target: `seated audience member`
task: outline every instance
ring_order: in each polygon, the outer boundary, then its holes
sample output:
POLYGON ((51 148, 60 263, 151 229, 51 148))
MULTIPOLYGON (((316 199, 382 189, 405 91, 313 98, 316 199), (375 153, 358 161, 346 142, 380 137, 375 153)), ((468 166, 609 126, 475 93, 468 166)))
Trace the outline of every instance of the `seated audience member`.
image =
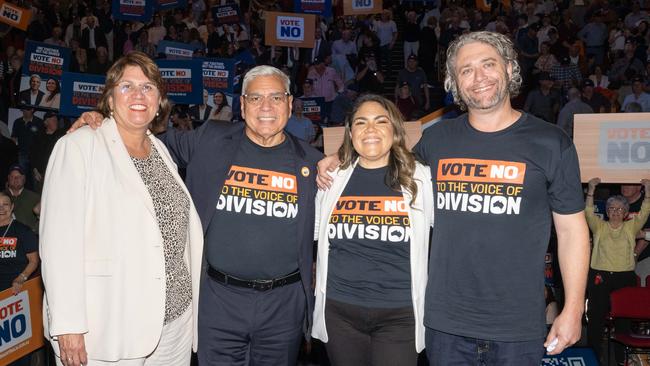
POLYGON ((541 72, 545 72, 549 73, 551 71, 552 67, 558 64, 557 58, 550 52, 550 44, 547 42, 543 42, 540 46, 540 54, 537 60, 534 65, 534 72, 538 73, 541 72))
POLYGON ((405 68, 399 71, 397 80, 398 84, 395 91, 396 97, 398 94, 398 88, 401 83, 405 81, 409 84, 410 90, 418 109, 424 112, 428 111, 430 107, 429 91, 427 77, 423 69, 418 66, 418 57, 412 54, 408 56, 405 68))
POLYGON ((628 112, 628 106, 632 103, 637 103, 641 108, 640 112, 650 112, 650 95, 644 91, 644 82, 643 78, 639 77, 635 77, 632 81, 632 93, 626 96, 622 105, 622 109, 626 112, 628 112))
POLYGON ((34 209, 40 201, 40 196, 36 193, 26 188, 25 189, 26 173, 20 165, 14 165, 9 170, 7 180, 7 192, 13 197, 14 209, 14 215, 17 220, 28 226, 35 232, 38 230, 38 217, 34 214, 34 209))
POLYGON ((553 81, 547 72, 539 72, 538 77, 539 87, 529 92, 523 109, 528 112, 545 121, 551 123, 556 123, 556 117, 561 104, 561 97, 558 91, 552 88, 553 86, 553 81))
POLYGON ((594 113, 605 113, 609 111, 610 105, 609 101, 600 93, 594 90, 594 82, 590 79, 585 79, 582 83, 582 101, 589 105, 593 109, 594 113))
POLYGON ((364 93, 368 92, 375 93, 380 93, 382 90, 382 85, 384 82, 384 76, 376 60, 375 54, 371 53, 363 55, 357 67, 355 80, 359 88, 359 93, 364 93))
POLYGON ((47 112, 44 117, 44 129, 36 135, 33 146, 30 153, 30 159, 33 175, 35 182, 35 191, 39 193, 42 191, 42 186, 48 161, 55 144, 65 133, 64 129, 59 129, 58 124, 59 122, 57 114, 53 112, 47 112))
POLYGON ((594 66, 594 72, 593 74, 589 76, 589 79, 593 81, 595 89, 596 88, 608 88, 609 84, 609 80, 608 76, 603 73, 603 66, 599 65, 594 66))
POLYGON ((330 114, 330 119, 329 124, 334 126, 338 126, 343 125, 348 114, 352 109, 354 102, 359 94, 359 87, 355 84, 350 84, 344 92, 339 94, 335 99, 332 106, 332 110, 330 114))
POLYGON ((304 116, 303 111, 303 101, 299 98, 293 99, 292 114, 287 123, 285 130, 294 136, 307 142, 311 142, 315 134, 315 131, 312 123, 309 119, 304 116))
POLYGON ((574 122, 575 114, 586 113, 593 113, 593 109, 589 105, 582 101, 580 91, 576 88, 571 88, 568 92, 568 96, 569 100, 559 112, 557 122, 558 127, 562 128, 569 136, 573 138, 574 128, 574 122))
POLYGON ((417 106, 413 97, 411 94, 410 89, 408 82, 404 81, 400 83, 400 85, 396 105, 406 121, 410 121, 417 110, 417 106))

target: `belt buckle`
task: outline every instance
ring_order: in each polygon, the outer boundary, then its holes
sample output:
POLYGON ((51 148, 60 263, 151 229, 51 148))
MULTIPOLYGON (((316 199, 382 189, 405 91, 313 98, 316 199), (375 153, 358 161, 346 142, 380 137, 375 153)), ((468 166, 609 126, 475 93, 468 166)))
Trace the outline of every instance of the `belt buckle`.
POLYGON ((252 284, 252 288, 258 291, 265 291, 269 290, 273 288, 274 280, 254 280, 252 284))

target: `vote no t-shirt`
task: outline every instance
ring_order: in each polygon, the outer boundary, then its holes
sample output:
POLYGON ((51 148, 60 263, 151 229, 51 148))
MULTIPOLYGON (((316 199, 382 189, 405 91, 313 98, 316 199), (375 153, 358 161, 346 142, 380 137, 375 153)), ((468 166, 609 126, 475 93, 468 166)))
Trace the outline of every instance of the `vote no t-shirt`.
POLYGON ((542 339, 546 331, 544 312, 544 260, 551 232, 552 212, 565 215, 578 213, 585 209, 576 150, 570 138, 558 128, 525 112, 516 122, 504 130, 488 133, 473 129, 466 114, 452 120, 445 120, 427 129, 414 150, 430 167, 432 173, 436 221, 433 229, 425 307, 425 325, 440 331, 461 336, 500 341, 520 341, 542 339))
POLYGON ((410 251, 411 231, 406 202, 401 191, 395 191, 386 185, 385 180, 387 168, 366 169, 358 165, 352 174, 342 194, 335 205, 328 222, 327 233, 330 245, 328 259, 327 297, 334 300, 360 306, 380 308, 394 308, 412 305, 410 270, 410 251))
POLYGON ((268 279, 277 278, 293 272, 298 268, 299 247, 296 243, 298 206, 298 192, 294 154, 287 139, 276 147, 261 147, 245 137, 231 166, 217 201, 214 215, 208 227, 206 238, 206 246, 207 260, 211 266, 225 273, 244 279, 268 279))
POLYGON ((0 290, 4 290, 11 287, 13 280, 24 270, 28 263, 26 254, 38 251, 38 242, 37 235, 27 226, 15 220, 10 225, 4 226, 0 226, 0 290))

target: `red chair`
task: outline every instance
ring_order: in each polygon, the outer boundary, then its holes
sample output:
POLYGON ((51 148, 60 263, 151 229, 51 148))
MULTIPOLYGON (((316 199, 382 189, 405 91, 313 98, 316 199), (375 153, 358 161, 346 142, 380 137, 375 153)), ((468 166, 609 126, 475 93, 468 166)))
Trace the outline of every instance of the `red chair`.
MULTIPOLYGON (((610 296, 610 302, 611 308, 610 312, 611 324, 613 324, 615 320, 624 318, 637 321, 650 321, 650 287, 627 287, 612 292, 610 296)), ((650 335, 640 335, 629 332, 625 332, 614 330, 613 333, 610 328, 610 334, 609 341, 617 342, 623 345, 625 349, 625 364, 628 365, 628 357, 633 349, 637 353, 641 353, 650 354, 650 335)))

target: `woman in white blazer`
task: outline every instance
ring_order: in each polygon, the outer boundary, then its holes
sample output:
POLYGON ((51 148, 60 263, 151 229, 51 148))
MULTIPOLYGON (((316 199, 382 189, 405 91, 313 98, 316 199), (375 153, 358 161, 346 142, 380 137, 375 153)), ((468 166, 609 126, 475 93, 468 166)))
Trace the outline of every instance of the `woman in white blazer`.
POLYGON ((40 233, 43 282, 45 286, 44 313, 45 333, 55 349, 57 365, 190 365, 191 347, 196 347, 196 320, 203 237, 200 221, 189 195, 166 148, 148 130, 167 121, 170 106, 158 68, 147 55, 133 51, 116 62, 108 72, 105 87, 97 108, 106 118, 97 130, 86 127, 64 137, 56 144, 49 162, 43 191, 40 233))
POLYGON ((314 322, 312 336, 325 342, 329 358, 334 366, 349 365, 416 365, 418 353, 424 348, 423 306, 427 275, 427 264, 429 241, 429 229, 433 222, 433 197, 430 170, 416 161, 406 146, 404 124, 401 114, 393 103, 383 97, 370 94, 358 98, 347 122, 343 144, 337 153, 342 166, 333 173, 333 181, 330 190, 318 192, 316 214, 316 237, 318 244, 316 275, 314 322))

